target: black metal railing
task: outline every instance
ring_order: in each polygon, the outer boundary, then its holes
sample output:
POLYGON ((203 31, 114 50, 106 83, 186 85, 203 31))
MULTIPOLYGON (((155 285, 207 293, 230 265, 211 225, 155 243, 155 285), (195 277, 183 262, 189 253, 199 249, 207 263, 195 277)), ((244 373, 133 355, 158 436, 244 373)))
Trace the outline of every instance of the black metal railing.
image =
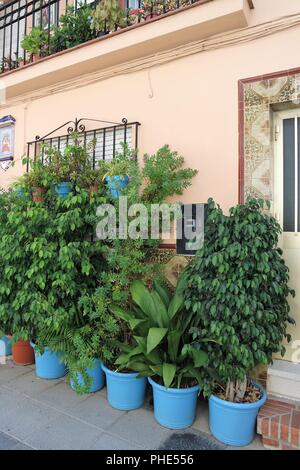
POLYGON ((74 142, 74 133, 84 146, 89 149, 92 165, 94 168, 99 160, 110 160, 114 158, 117 152, 121 152, 125 149, 123 144, 127 144, 130 149, 136 150, 138 147, 138 135, 140 122, 128 122, 126 118, 123 118, 121 123, 86 118, 76 119, 75 120, 66 122, 42 137, 36 136, 35 140, 27 143, 27 172, 29 167, 29 160, 35 160, 39 155, 43 164, 46 164, 46 147, 55 147, 62 152, 68 144, 74 142), (105 124, 104 127, 88 129, 85 127, 90 123, 97 123, 105 124), (66 133, 61 134, 64 128, 66 133))
MULTIPOLYGON (((59 25, 59 20, 61 15, 65 14, 68 5, 73 5, 76 13, 83 4, 87 4, 93 8, 102 0, 14 0, 0 5, 0 73, 17 68, 25 64, 34 60, 33 56, 28 56, 21 46, 23 38, 31 31, 33 27, 38 27, 45 30, 48 34, 48 47, 46 46, 43 51, 43 55, 48 55, 54 53, 50 47, 50 40, 53 27, 59 25)), ((170 11, 180 9, 195 3, 205 3, 212 0, 120 0, 120 4, 125 10, 125 27, 151 19, 167 13, 170 11)), ((108 34, 113 31, 106 30, 106 26, 103 31, 96 35, 108 34)), ((120 29, 116 24, 114 30, 120 29)))

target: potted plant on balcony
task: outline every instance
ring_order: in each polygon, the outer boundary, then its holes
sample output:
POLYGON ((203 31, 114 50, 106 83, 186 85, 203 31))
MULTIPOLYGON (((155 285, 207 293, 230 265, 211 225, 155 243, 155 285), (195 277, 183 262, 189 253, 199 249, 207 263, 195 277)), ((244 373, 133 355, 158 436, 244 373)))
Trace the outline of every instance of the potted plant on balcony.
POLYGON ((143 17, 145 21, 146 21, 150 20, 159 16, 165 11, 164 8, 165 3, 161 0, 143 0, 142 3, 141 8, 143 11, 143 17))
POLYGON ((26 51, 27 51, 30 56, 31 61, 34 62, 38 60, 39 58, 44 56, 47 54, 48 44, 49 40, 48 33, 45 29, 37 27, 33 27, 30 33, 26 35, 23 39, 21 43, 21 47, 26 51))
POLYGON ((153 389, 154 399, 154 412, 156 420, 163 426, 173 429, 182 429, 192 425, 195 418, 197 397, 200 391, 201 375, 201 370, 206 364, 208 355, 199 348, 193 345, 189 334, 193 313, 187 314, 184 308, 184 299, 181 292, 181 283, 179 283, 177 290, 173 296, 163 285, 155 281, 151 291, 147 289, 142 281, 135 281, 131 287, 131 294, 133 305, 131 310, 125 310, 117 306, 110 307, 114 314, 127 322, 136 342, 135 347, 131 348, 126 346, 123 353, 116 362, 119 366, 136 370, 140 372, 140 377, 148 377, 153 389))
POLYGON ((96 32, 97 35, 103 35, 117 30, 117 29, 126 27, 127 25, 125 12, 123 8, 122 9, 118 0, 104 0, 100 2, 92 13, 91 29, 96 32))
POLYGON ((224 443, 237 446, 244 446, 250 443, 254 436, 256 419, 259 410, 266 400, 266 393, 260 385, 252 381, 250 371, 258 364, 268 364, 272 362, 272 354, 280 351, 284 355, 283 339, 291 340, 287 332, 287 323, 294 323, 289 314, 288 296, 295 293, 288 287, 289 275, 288 270, 282 258, 282 252, 277 246, 280 227, 276 220, 263 210, 265 201, 253 199, 231 209, 229 216, 225 216, 220 208, 211 200, 209 202, 204 244, 198 253, 195 262, 188 267, 186 272, 185 305, 188 310, 196 313, 192 332, 196 342, 200 342, 204 334, 216 340, 217 344, 207 344, 205 348, 209 359, 209 369, 212 373, 207 376, 204 392, 209 397, 210 428, 213 435, 224 443))
POLYGON ((70 48, 88 41, 95 38, 96 36, 94 32, 91 28, 91 22, 92 10, 90 6, 82 3, 75 8, 73 5, 67 5, 65 14, 60 16, 59 21, 59 25, 52 27, 50 39, 50 52, 55 53, 70 48))

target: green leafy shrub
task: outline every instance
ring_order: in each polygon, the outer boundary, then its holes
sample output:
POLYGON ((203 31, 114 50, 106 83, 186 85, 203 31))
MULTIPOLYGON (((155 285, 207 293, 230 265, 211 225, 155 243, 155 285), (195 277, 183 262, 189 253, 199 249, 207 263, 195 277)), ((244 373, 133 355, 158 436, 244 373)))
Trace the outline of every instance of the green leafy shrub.
POLYGON ((158 202, 161 202, 171 196, 176 195, 182 195, 185 189, 191 185, 191 179, 199 172, 196 170, 188 168, 183 168, 184 164, 184 158, 175 151, 172 151, 168 145, 166 145, 161 148, 152 156, 146 154, 144 157, 144 161, 143 176, 147 184, 143 193, 143 201, 150 201, 154 199, 158 202))
POLYGON ((45 329, 49 329, 58 335, 63 325, 78 325, 82 314, 82 298, 93 293, 98 286, 98 278, 105 267, 105 260, 103 256, 104 247, 100 241, 91 243, 89 238, 94 229, 97 205, 105 200, 96 196, 91 199, 88 193, 83 190, 65 200, 52 195, 47 205, 37 205, 26 198, 18 197, 12 193, 12 199, 5 226, 3 230, 0 245, 3 250, 1 257, 0 310, 0 324, 6 324, 10 332, 19 337, 33 339, 37 342, 45 329), (10 246, 10 250, 4 250, 4 246, 10 246))
MULTIPOLYGON (((20 178, 15 187, 23 192, 12 191, 0 197, 0 261, 0 329, 13 334, 15 339, 33 339, 40 351, 46 346, 62 353, 74 381, 77 372, 83 373, 95 357, 110 365, 114 365, 122 344, 133 344, 132 333, 125 322, 114 316, 108 308, 113 302, 125 308, 129 300, 129 287, 135 279, 150 280, 160 272, 160 267, 152 257, 153 251, 159 244, 160 240, 126 239, 113 239, 99 240, 94 236, 99 219, 97 208, 102 203, 112 202, 119 212, 118 198, 112 198, 105 189, 92 195, 86 189, 91 171, 91 149, 85 149, 78 135, 73 135, 67 147, 63 152, 45 147, 42 151, 46 166, 42 168, 39 159, 31 165, 29 173, 20 178), (49 187, 46 201, 37 204, 31 200, 32 186, 39 182, 49 187), (52 188, 61 181, 72 181, 73 193, 66 198, 59 198, 52 188)), ((119 160, 124 160, 130 181, 126 189, 129 205, 142 201, 144 182, 143 171, 137 163, 136 155, 124 146, 124 152, 115 161, 101 164, 98 170, 103 177, 111 165, 114 169, 119 160)), ((150 215, 150 203, 164 200, 159 187, 157 193, 151 193, 145 204, 150 215)), ((166 164, 163 169, 165 179, 169 175, 166 164)), ((87 387, 79 387, 78 391, 83 392, 87 387)), ((153 166, 160 165, 158 160, 153 166)))
POLYGON ((46 55, 48 47, 48 39, 49 39, 47 31, 38 27, 34 27, 29 34, 24 37, 21 43, 21 47, 31 55, 38 55, 42 56, 46 55))
POLYGON ((222 209, 209 199, 208 218, 206 223, 204 244, 197 254, 195 262, 186 269, 185 305, 188 310, 195 313, 194 324, 191 331, 196 342, 207 336, 221 344, 207 343, 205 349, 208 355, 211 374, 207 379, 205 390, 206 394, 211 393, 217 383, 226 391, 227 398, 234 401, 245 388, 245 381, 250 370, 258 364, 269 364, 272 360, 272 354, 280 351, 283 355, 285 350, 281 340, 286 339, 291 341, 286 329, 288 323, 294 323, 289 314, 288 296, 296 294, 288 287, 289 273, 282 257, 282 252, 277 246, 280 226, 272 216, 263 211, 264 200, 249 200, 246 204, 238 205, 230 210, 229 216, 224 215, 222 209))
MULTIPOLYGON (((24 174, 23 178, 21 182, 23 181, 23 185, 29 190, 39 187, 44 188, 49 188, 49 186, 51 181, 51 177, 48 170, 47 166, 43 165, 42 161, 39 157, 35 160, 31 160, 29 165, 30 169, 29 173, 24 174)), ((27 164, 27 157, 23 161, 24 164, 27 164)))
POLYGON ((135 281, 131 287, 131 295, 133 304, 131 310, 125 310, 116 305, 111 306, 111 311, 118 317, 127 322, 133 335, 135 345, 124 344, 122 347, 123 353, 115 362, 117 366, 140 372, 140 376, 155 376, 156 380, 161 380, 165 387, 174 387, 179 388, 183 385, 194 385, 195 381, 201 382, 201 375, 199 370, 206 364, 207 356, 199 347, 192 344, 189 332, 190 323, 194 313, 187 313, 184 309, 184 299, 179 289, 173 297, 163 285, 154 280, 153 288, 150 292, 141 281, 135 281))
POLYGON ((66 9, 66 13, 60 17, 58 26, 54 26, 52 30, 50 42, 51 53, 58 52, 75 46, 95 38, 95 36, 91 28, 91 21, 92 9, 87 5, 81 5, 76 11, 73 5, 68 5, 66 9))

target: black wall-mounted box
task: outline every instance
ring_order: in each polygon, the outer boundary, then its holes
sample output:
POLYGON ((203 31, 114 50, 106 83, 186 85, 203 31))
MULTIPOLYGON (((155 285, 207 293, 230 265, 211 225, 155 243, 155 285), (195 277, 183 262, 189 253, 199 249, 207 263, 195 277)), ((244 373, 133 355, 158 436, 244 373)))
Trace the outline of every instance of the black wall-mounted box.
POLYGON ((181 207, 181 217, 177 218, 176 229, 177 234, 176 243, 176 251, 178 255, 194 256, 199 248, 201 247, 203 241, 205 225, 205 221, 207 217, 207 209, 208 205, 203 203, 195 203, 191 204, 183 204, 181 207), (198 239, 198 243, 195 243, 195 239, 198 239), (192 237, 195 237, 194 241, 192 237))

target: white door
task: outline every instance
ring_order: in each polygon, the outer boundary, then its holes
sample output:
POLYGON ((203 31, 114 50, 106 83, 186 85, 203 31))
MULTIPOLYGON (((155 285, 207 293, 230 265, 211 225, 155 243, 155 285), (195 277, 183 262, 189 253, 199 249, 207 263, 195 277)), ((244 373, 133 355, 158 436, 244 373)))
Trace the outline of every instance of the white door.
POLYGON ((290 327, 290 332, 292 335, 292 342, 287 347, 286 359, 291 360, 297 346, 296 342, 300 340, 300 108, 288 111, 280 112, 275 114, 274 125, 275 123, 274 132, 275 141, 274 150, 274 204, 273 211, 282 228, 283 232, 280 238, 280 245, 283 250, 285 260, 290 270, 290 285, 296 292, 296 297, 290 301, 291 310, 291 314, 297 323, 296 327, 290 327))

